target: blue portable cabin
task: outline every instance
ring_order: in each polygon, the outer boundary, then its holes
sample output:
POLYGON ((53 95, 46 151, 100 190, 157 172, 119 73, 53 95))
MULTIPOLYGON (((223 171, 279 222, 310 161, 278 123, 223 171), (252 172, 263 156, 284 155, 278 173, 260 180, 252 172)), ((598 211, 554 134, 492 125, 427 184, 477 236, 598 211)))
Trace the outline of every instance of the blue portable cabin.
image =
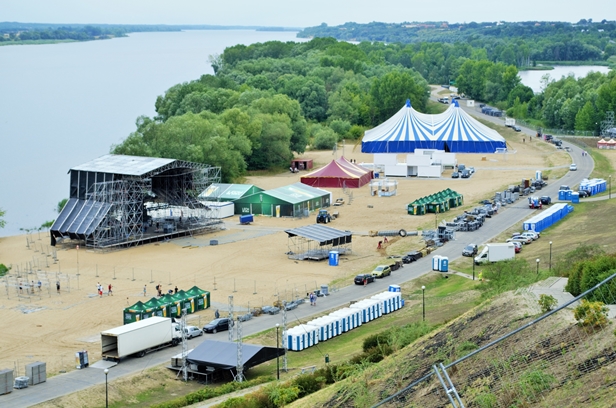
POLYGON ((288 350, 299 351, 312 346, 318 343, 318 329, 314 326, 302 324, 287 330, 283 335, 288 350))
POLYGON ((375 299, 381 301, 383 305, 384 314, 388 314, 401 308, 401 302, 400 304, 401 296, 400 292, 391 292, 383 292, 378 294, 371 297, 371 299, 375 299))
POLYGON ((350 308, 355 309, 359 309, 361 312, 361 322, 366 323, 379 317, 382 315, 382 310, 379 302, 375 300, 368 299, 364 299, 350 306, 350 308))
POLYGON ((532 231, 540 232, 558 222, 568 214, 573 211, 573 207, 571 205, 564 203, 558 203, 553 205, 549 208, 523 222, 523 230, 532 231))
POLYGON ((339 329, 338 335, 348 331, 349 331, 359 326, 361 319, 361 313, 359 309, 344 308, 331 313, 328 316, 338 320, 340 324, 338 325, 339 329))

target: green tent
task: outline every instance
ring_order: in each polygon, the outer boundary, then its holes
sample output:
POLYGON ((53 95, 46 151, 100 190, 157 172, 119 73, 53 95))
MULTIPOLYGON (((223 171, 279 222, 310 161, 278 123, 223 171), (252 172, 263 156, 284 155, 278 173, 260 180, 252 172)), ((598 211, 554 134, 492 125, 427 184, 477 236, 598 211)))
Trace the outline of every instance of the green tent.
POLYGON ((164 310, 164 317, 178 317, 180 308, 179 305, 180 302, 174 299, 172 295, 166 294, 158 299, 159 303, 164 310))
POLYGON ((196 307, 195 296, 189 294, 182 290, 180 290, 175 294, 171 295, 173 299, 177 302, 179 308, 177 311, 177 316, 181 316, 182 309, 186 309, 186 313, 189 314, 193 313, 197 310, 196 307))
POLYGON ((210 307, 210 292, 202 290, 196 286, 194 286, 185 292, 195 297, 197 310, 202 310, 206 309, 210 307))
POLYGON ((148 314, 152 313, 152 316, 166 317, 166 311, 164 305, 160 303, 160 301, 156 298, 154 297, 152 298, 143 304, 146 308, 146 313, 148 314))
POLYGON ((126 324, 142 320, 146 314, 147 307, 146 309, 143 302, 139 301, 137 303, 124 309, 123 313, 125 318, 123 318, 124 324, 126 324))
POLYGON ((260 192, 234 201, 235 209, 235 214, 249 214, 288 217, 295 217, 308 214, 311 211, 331 206, 330 193, 324 190, 312 187, 302 183, 296 183, 294 184, 270 190, 260 192))

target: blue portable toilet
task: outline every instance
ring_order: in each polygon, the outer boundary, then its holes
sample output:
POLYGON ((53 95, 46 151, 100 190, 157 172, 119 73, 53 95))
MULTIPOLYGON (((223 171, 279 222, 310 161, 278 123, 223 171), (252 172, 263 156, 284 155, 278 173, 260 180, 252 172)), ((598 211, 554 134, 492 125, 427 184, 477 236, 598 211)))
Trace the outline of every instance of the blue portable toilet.
POLYGON ((337 251, 330 251, 329 254, 329 266, 338 266, 339 264, 339 252, 337 251))
POLYGON ((574 192, 572 193, 571 202, 574 203, 579 203, 580 201, 579 197, 579 193, 578 192, 574 192))
POLYGON ((448 257, 442 256, 440 259, 440 264, 439 271, 442 272, 448 272, 448 257))
POLYGON ((567 190, 565 191, 566 195, 565 200, 570 201, 571 199, 571 198, 573 191, 571 190, 567 190))
POLYGON ((439 271, 440 263, 440 258, 442 258, 438 255, 434 255, 432 261, 432 270, 435 271, 439 271))
POLYGON ((394 284, 390 284, 388 290, 390 292, 401 292, 401 288, 400 285, 394 284))
POLYGON ((566 200, 566 191, 564 190, 559 190, 558 195, 558 199, 562 201, 566 200))

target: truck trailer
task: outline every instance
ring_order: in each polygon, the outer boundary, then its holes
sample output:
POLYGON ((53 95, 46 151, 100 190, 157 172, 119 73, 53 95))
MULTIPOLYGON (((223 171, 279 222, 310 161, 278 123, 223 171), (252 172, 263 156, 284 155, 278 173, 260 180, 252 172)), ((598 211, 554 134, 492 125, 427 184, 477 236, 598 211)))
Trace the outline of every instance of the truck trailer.
POLYGON ((511 127, 515 126, 516 122, 517 121, 513 118, 506 118, 505 121, 505 126, 507 127, 511 127))
POLYGON ((142 357, 147 353, 171 346, 176 346, 181 340, 181 332, 178 324, 173 322, 171 318, 157 317, 153 317, 131 323, 125 325, 101 332, 102 356, 103 360, 111 360, 119 362, 122 358, 134 355, 142 357))
POLYGON ((515 249, 514 244, 510 243, 493 243, 489 244, 486 244, 481 253, 474 258, 475 264, 479 264, 487 262, 496 262, 515 258, 515 249))

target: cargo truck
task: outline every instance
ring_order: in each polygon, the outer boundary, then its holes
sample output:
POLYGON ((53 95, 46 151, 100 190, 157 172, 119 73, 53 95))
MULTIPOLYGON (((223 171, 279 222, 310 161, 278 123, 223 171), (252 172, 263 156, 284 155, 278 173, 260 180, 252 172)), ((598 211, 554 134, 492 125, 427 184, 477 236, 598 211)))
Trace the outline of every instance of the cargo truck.
POLYGON ((506 118, 505 121, 505 126, 507 127, 511 127, 515 126, 516 122, 517 121, 513 118, 506 118))
POLYGON ((492 244, 486 244, 481 253, 473 259, 476 265, 487 262, 496 262, 515 258, 515 249, 514 244, 510 243, 494 243, 492 244))
POLYGON ((101 332, 102 354, 103 360, 113 360, 119 362, 122 358, 134 355, 142 358, 147 353, 171 346, 175 346, 181 342, 181 332, 178 324, 173 322, 171 318, 157 317, 152 317, 143 320, 131 323, 125 325, 101 332))

